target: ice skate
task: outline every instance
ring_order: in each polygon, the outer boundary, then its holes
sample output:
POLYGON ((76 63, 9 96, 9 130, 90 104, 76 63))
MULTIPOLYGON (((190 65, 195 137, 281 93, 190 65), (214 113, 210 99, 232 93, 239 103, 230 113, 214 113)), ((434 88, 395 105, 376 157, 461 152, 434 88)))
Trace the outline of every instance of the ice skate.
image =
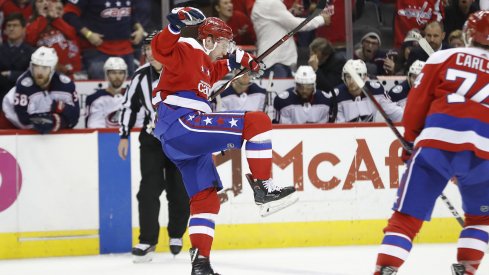
POLYGON ((170 252, 175 256, 179 254, 181 251, 183 244, 182 238, 170 238, 169 243, 170 252))
POLYGON ((196 248, 192 248, 191 247, 190 252, 192 267, 191 275, 218 275, 220 274, 214 272, 210 264, 209 258, 205 257, 199 257, 199 250, 196 248))
POLYGON ((132 248, 133 262, 136 263, 141 263, 148 262, 152 261, 153 256, 156 246, 156 245, 143 244, 141 243, 136 245, 136 246, 132 248))
POLYGON ((271 179, 269 180, 255 180, 251 174, 246 174, 246 177, 253 190, 254 194, 255 203, 260 206, 260 213, 262 217, 267 216, 287 207, 295 203, 298 199, 295 188, 291 186, 289 187, 282 187, 274 185, 271 179))
POLYGON ((465 266, 462 264, 454 264, 451 266, 452 274, 453 275, 464 275, 465 273, 465 266))
POLYGON ((381 267, 380 272, 381 275, 393 275, 397 274, 397 272, 394 268, 386 266, 382 266, 384 267, 381 267))

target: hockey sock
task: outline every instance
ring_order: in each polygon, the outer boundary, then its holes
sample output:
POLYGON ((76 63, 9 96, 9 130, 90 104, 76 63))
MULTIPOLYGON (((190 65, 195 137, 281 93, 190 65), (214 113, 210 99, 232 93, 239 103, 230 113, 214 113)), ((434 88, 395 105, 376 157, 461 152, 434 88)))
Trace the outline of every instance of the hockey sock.
POLYGON ((199 192, 192 197, 190 201, 190 208, 191 214, 189 222, 189 234, 191 242, 193 248, 198 248, 200 256, 209 257, 214 236, 215 220, 220 208, 220 203, 218 198, 216 189, 210 188, 199 192))
POLYGON ((460 235, 458 242, 458 250, 457 257, 458 263, 463 264, 466 270, 466 274, 471 275, 475 274, 488 246, 489 240, 489 217, 484 217, 465 214, 465 226, 460 235))
POLYGON ((412 241, 421 228, 423 221, 408 215, 396 211, 392 216, 387 226, 384 230, 385 234, 379 252, 377 259, 375 275, 380 275, 380 268, 384 266, 392 267, 397 269, 402 265, 409 255, 412 245, 412 241))
POLYGON ((247 159, 252 175, 255 179, 266 180, 271 179, 272 161, 271 124, 269 117, 264 112, 247 112, 245 115, 243 134, 243 138, 248 141, 245 146, 247 159))

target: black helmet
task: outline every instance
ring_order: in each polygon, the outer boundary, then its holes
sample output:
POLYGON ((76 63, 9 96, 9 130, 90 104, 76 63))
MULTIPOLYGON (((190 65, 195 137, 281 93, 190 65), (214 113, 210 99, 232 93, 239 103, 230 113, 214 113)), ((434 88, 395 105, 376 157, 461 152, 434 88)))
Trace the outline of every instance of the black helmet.
POLYGON ((160 32, 159 30, 156 30, 152 31, 153 32, 147 34, 143 40, 143 45, 147 45, 151 44, 151 42, 154 37, 155 36, 160 32))

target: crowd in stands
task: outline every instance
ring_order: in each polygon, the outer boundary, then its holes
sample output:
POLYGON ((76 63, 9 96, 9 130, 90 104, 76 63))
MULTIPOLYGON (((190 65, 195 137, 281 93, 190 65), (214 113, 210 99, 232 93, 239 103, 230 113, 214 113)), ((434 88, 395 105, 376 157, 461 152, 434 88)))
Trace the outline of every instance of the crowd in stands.
MULTIPOLYGON (((252 82, 253 76, 247 75, 234 82, 213 104, 216 110, 266 110, 276 123, 311 123, 376 121, 376 111, 355 86, 344 69, 345 64, 353 61, 360 74, 387 108, 392 108, 394 121, 400 121, 405 97, 416 76, 429 56, 425 48, 419 46, 419 41, 424 38, 433 51, 456 47, 464 47, 463 26, 469 14, 480 9, 478 0, 397 0, 351 0, 354 48, 352 61, 346 58, 345 1, 328 1, 327 7, 296 34, 293 39, 289 39, 263 60, 266 66, 264 77, 268 79, 293 78, 296 85, 285 91, 271 91, 252 82), (386 92, 375 78, 386 75, 407 77, 405 81, 386 92), (371 6, 378 12, 376 17, 372 18, 371 6)), ((161 29, 161 9, 161 0, 111 0, 101 1, 77 0, 0 0, 1 43, 0 48, 0 102, 11 89, 18 86, 23 74, 32 70, 31 54, 42 47, 54 49, 57 57, 56 74, 74 81, 83 80, 107 80, 108 88, 97 92, 99 96, 117 97, 124 94, 124 87, 114 84, 113 78, 129 80, 137 68, 145 62, 141 50, 141 41, 151 31, 161 29), (125 66, 107 67, 107 62, 114 59, 125 66), (114 76, 116 71, 121 71, 119 77, 114 76)), ((232 28, 235 44, 259 56, 316 9, 317 0, 205 0, 201 1, 171 0, 170 8, 189 5, 199 7, 209 16, 219 17, 232 28)), ((4 117, 4 111, 0 110, 0 128, 10 127, 4 117)), ((88 115, 100 108, 83 104, 88 115)), ((112 105, 110 110, 103 110, 104 114, 114 116, 117 110, 112 105)), ((104 127, 115 127, 114 117, 110 117, 104 127)), ((89 103, 101 100, 92 96, 89 103)), ((100 127, 104 124, 91 124, 100 127)))

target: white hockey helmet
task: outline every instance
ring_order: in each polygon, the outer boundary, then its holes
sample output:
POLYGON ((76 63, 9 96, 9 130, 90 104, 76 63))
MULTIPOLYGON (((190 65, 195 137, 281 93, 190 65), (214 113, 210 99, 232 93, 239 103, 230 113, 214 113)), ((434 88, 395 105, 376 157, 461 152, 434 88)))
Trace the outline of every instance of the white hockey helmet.
POLYGON ((345 64, 342 70, 342 79, 345 84, 346 84, 345 76, 348 72, 346 71, 346 67, 351 66, 359 76, 363 79, 367 74, 367 68, 365 62, 362 60, 358 59, 352 60, 354 59, 349 59, 345 64))
POLYGON ((31 59, 31 64, 35 64, 36 65, 49 67, 51 68, 53 73, 58 62, 58 57, 55 50, 52 48, 41 46, 32 54, 31 59))
POLYGON ((316 82, 316 74, 311 66, 300 66, 297 70, 294 77, 296 85, 297 84, 315 84, 316 82))
POLYGON ((103 68, 106 75, 109 70, 120 70, 125 71, 126 75, 127 73, 127 65, 124 60, 120 57, 109 57, 104 64, 103 68))
POLYGON ((417 75, 419 75, 424 66, 426 62, 418 60, 416 60, 410 67, 408 72, 408 76, 412 74, 417 75))

